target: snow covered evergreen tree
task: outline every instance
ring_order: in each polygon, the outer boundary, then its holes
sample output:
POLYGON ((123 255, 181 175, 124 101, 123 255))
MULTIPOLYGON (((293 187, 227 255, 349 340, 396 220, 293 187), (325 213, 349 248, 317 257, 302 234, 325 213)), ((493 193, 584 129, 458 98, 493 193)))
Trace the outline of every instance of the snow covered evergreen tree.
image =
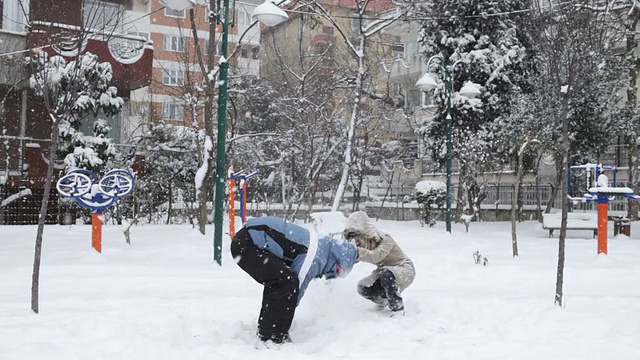
POLYGON ((111 140, 107 137, 109 129, 106 119, 119 113, 124 102, 117 94, 117 89, 109 84, 112 78, 111 64, 99 61, 96 55, 85 52, 69 62, 60 56, 50 56, 44 52, 40 52, 31 59, 34 67, 34 72, 31 78, 31 85, 39 96, 47 97, 46 101, 50 103, 57 121, 60 139, 58 150, 58 158, 64 161, 67 168, 78 168, 87 169, 100 174, 107 162, 116 152, 111 140), (91 135, 82 133, 81 128, 86 121, 93 122, 91 135))
POLYGON ((194 156, 198 143, 204 135, 190 127, 176 126, 160 122, 150 126, 138 148, 143 158, 141 165, 142 173, 136 183, 136 192, 131 200, 139 213, 150 223, 183 223, 185 217, 189 223, 196 224, 197 207, 194 177, 198 168, 198 158, 194 156), (174 208, 179 208, 183 218, 173 218, 174 208))
MULTIPOLYGON (((464 63, 453 69, 453 91, 458 91, 467 80, 481 85, 483 92, 475 99, 467 99, 456 94, 452 94, 453 142, 453 157, 459 161, 461 189, 458 197, 466 196, 465 204, 469 207, 478 197, 479 186, 476 181, 477 174, 505 162, 508 154, 493 153, 495 137, 492 131, 492 124, 509 114, 512 99, 511 95, 525 83, 531 70, 526 60, 528 39, 519 27, 520 11, 526 9, 529 2, 525 0, 437 0, 427 3, 417 1, 410 4, 412 15, 426 19, 421 21, 420 40, 426 60, 435 55, 441 55, 449 66, 458 61, 464 63)), ((434 92, 434 102, 437 107, 436 113, 425 122, 420 130, 434 159, 443 165, 445 159, 446 107, 447 96, 443 85, 434 92)), ((444 74, 442 67, 433 67, 434 71, 442 78, 444 74)))

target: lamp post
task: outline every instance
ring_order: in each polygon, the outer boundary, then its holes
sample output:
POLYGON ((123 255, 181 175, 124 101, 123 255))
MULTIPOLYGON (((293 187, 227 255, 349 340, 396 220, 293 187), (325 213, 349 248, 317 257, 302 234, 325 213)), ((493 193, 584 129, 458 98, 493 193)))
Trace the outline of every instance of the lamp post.
MULTIPOLYGON (((214 208, 214 260, 221 266, 222 256, 222 244, 225 190, 226 175, 225 168, 226 128, 227 89, 228 69, 228 40, 229 26, 234 26, 233 20, 236 17, 229 14, 236 11, 234 6, 230 7, 230 0, 216 0, 218 12, 216 17, 218 24, 222 25, 222 35, 221 44, 222 52, 219 62, 219 77, 218 84, 219 88, 217 118, 216 170, 214 208)), ((269 0, 255 8, 252 19, 262 22, 268 26, 275 26, 287 20, 288 15, 269 0)), ((195 0, 159 0, 163 5, 175 10, 183 10, 195 6, 195 0)), ((211 0, 211 9, 215 0, 211 0)))
MULTIPOLYGON (((451 233, 451 214, 452 192, 451 174, 452 160, 452 127, 451 104, 453 91, 454 71, 457 65, 464 63, 461 59, 449 65, 443 56, 438 54, 431 57, 427 63, 427 69, 430 69, 432 65, 438 65, 444 70, 444 76, 445 92, 447 99, 446 122, 446 219, 446 231, 451 233)), ((431 73, 427 73, 416 82, 416 87, 423 91, 428 91, 433 90, 439 86, 436 77, 431 73)), ((469 98, 474 98, 480 94, 480 86, 468 80, 458 93, 463 96, 469 98)))

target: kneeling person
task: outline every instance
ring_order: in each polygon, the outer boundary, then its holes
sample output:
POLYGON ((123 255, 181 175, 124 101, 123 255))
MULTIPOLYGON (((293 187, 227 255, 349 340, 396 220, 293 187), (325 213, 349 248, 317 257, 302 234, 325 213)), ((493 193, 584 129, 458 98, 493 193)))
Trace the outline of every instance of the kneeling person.
POLYGON ((365 298, 372 301, 381 308, 388 306, 391 311, 396 312, 404 311, 403 299, 400 295, 413 281, 415 277, 415 269, 413 264, 390 235, 376 229, 371 220, 364 211, 359 211, 351 214, 347 220, 344 232, 344 237, 357 245, 358 255, 357 260, 377 265, 376 269, 368 276, 360 280, 358 284, 358 293, 365 298))

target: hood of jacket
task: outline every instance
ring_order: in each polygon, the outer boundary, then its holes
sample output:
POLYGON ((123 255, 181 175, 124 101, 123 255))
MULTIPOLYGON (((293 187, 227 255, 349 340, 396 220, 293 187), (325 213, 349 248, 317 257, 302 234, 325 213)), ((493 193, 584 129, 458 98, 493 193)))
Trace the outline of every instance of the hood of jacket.
POLYGON ((328 241, 329 245, 327 261, 323 270, 324 278, 331 279, 337 277, 343 277, 348 274, 356 263, 357 255, 357 248, 350 242, 342 240, 335 240, 329 239, 328 241))
POLYGON ((378 230, 373 224, 373 222, 364 211, 358 211, 349 215, 346 221, 344 233, 345 238, 349 238, 351 234, 356 234, 363 235, 367 237, 375 240, 379 243, 381 235, 378 230))

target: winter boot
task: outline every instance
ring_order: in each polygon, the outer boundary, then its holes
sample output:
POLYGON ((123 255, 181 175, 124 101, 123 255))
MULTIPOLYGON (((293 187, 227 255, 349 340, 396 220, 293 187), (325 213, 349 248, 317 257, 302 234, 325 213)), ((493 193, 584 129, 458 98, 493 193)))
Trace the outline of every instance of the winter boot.
POLYGON ((394 274, 389 270, 385 270, 380 273, 379 279, 380 283, 385 295, 385 297, 388 301, 388 305, 389 309, 393 312, 404 312, 403 300, 399 294, 397 280, 394 274))
POLYGON ((291 343, 292 341, 288 333, 284 334, 277 334, 263 335, 258 333, 258 336, 261 341, 266 343, 267 342, 272 342, 276 344, 291 343))
POLYGON ((363 297, 375 303, 378 309, 381 309, 389 305, 385 295, 384 291, 379 280, 376 280, 373 285, 368 287, 359 285, 357 288, 359 294, 363 297))

